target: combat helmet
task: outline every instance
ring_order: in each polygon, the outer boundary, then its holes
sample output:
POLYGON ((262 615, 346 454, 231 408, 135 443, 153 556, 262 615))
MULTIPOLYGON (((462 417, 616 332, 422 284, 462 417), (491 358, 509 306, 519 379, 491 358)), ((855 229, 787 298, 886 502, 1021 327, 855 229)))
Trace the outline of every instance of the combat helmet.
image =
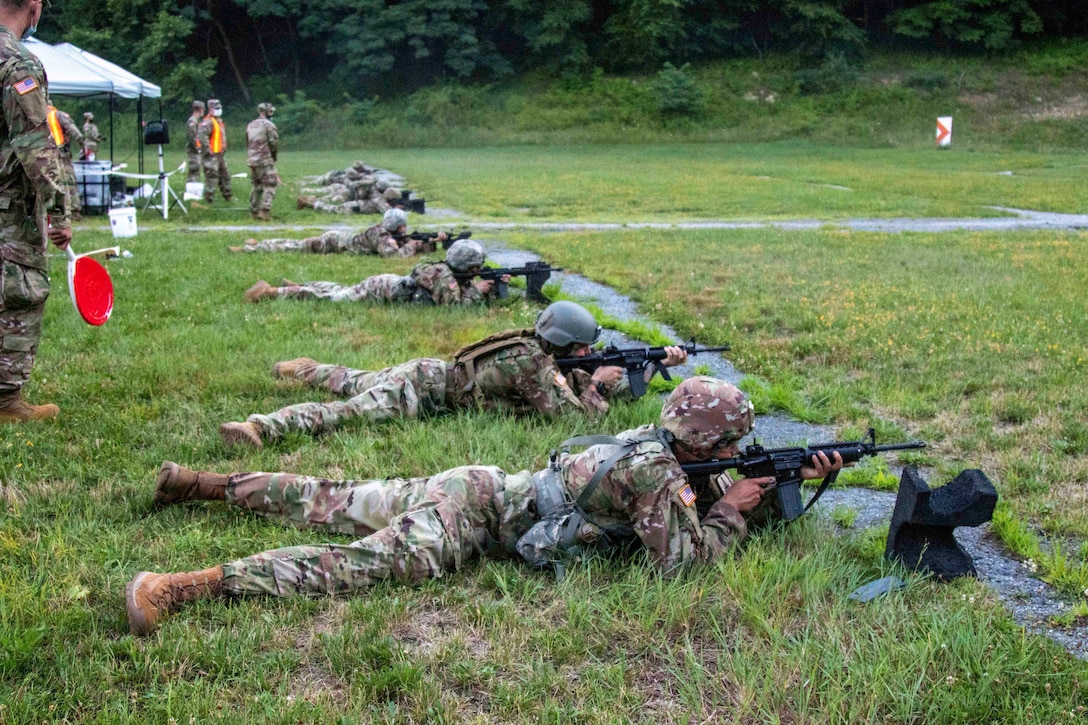
POLYGON ((384 213, 381 225, 386 231, 392 232, 396 232, 399 227, 408 225, 407 213, 403 210, 398 208, 391 208, 384 213))
POLYGON ((259 103, 257 107, 258 113, 264 113, 267 118, 271 118, 275 114, 276 109, 271 103, 267 102, 259 103))
POLYGON ((600 338, 601 329, 592 314, 582 306, 570 301, 558 301, 548 306, 538 315, 535 326, 536 336, 559 348, 565 348, 574 344, 591 345, 600 338))
POLYGON ((445 260, 447 265, 454 270, 460 272, 466 272, 482 266, 485 260, 485 254, 481 245, 474 241, 465 239, 453 243, 447 251, 445 260))
POLYGON ((382 196, 386 201, 391 202, 402 200, 402 194, 401 190, 394 187, 388 187, 382 192, 382 196))
POLYGON ((754 428, 754 411, 751 401, 735 386, 724 381, 706 376, 697 376, 685 380, 676 387, 666 400, 660 416, 660 427, 670 432, 675 440, 694 452, 710 453, 720 442, 736 443, 754 428))

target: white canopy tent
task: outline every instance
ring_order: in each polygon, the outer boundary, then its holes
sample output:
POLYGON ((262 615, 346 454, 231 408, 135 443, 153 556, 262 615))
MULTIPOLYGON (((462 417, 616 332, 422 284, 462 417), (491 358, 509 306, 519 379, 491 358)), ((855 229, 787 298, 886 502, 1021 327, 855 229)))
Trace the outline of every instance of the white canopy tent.
POLYGON ((143 98, 161 98, 161 87, 144 80, 115 64, 69 43, 51 45, 31 37, 25 43, 26 47, 40 59, 48 77, 50 95, 83 98, 108 98, 110 105, 110 157, 113 158, 113 122, 112 115, 114 98, 137 99, 139 146, 139 170, 143 174, 143 150, 142 139, 143 117, 143 98))

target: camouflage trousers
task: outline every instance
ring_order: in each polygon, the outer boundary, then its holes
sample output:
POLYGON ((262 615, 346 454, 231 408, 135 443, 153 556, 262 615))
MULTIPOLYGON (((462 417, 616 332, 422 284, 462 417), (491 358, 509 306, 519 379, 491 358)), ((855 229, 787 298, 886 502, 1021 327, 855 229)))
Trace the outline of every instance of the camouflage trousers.
POLYGON ((186 183, 199 183, 201 180, 201 173, 202 167, 201 154, 198 152, 187 152, 186 171, 186 183))
POLYGON ((223 565, 225 590, 238 594, 302 595, 317 596, 357 592, 378 581, 391 578, 409 584, 455 571, 479 556, 512 557, 517 539, 534 524, 535 487, 528 472, 509 474, 490 466, 465 466, 445 471, 429 478, 340 481, 278 473, 243 473, 230 475, 226 499, 238 506, 300 526, 364 537, 350 544, 299 545, 267 551, 223 565))
POLYGON ((40 339, 46 299, 49 294, 49 277, 46 270, 17 264, 8 260, 0 260, 2 267, 0 274, 0 392, 9 392, 21 389, 29 379, 40 339))
POLYGON ((358 284, 350 286, 343 286, 333 282, 323 281, 309 282, 301 286, 279 287, 278 292, 280 297, 291 299, 316 299, 337 302, 374 302, 381 303, 406 302, 411 299, 415 285, 411 282, 411 278, 393 274, 383 274, 366 278, 358 284))
POLYGON ((365 200, 347 201, 339 204, 331 203, 319 199, 314 202, 313 208, 318 211, 336 214, 382 214, 390 208, 387 202, 379 197, 375 200, 369 199, 365 200))
POLYGON ((224 199, 228 201, 232 199, 231 179, 224 154, 209 154, 202 154, 202 164, 204 172, 204 199, 208 204, 213 202, 215 189, 218 187, 224 199))
POLYGON ((265 164, 258 166, 249 166, 252 188, 249 199, 249 206, 252 214, 262 210, 270 212, 275 196, 277 187, 280 181, 274 164, 265 164))
POLYGON ((244 248, 245 252, 267 251, 271 252, 288 251, 322 254, 345 253, 364 253, 359 244, 362 240, 362 235, 351 230, 331 230, 319 236, 302 239, 271 239, 262 241, 255 245, 249 245, 244 248))
POLYGON ((393 418, 415 418, 447 411, 447 363, 440 359, 420 358, 378 371, 357 370, 335 365, 318 365, 312 368, 301 368, 295 375, 313 387, 325 389, 348 399, 327 403, 311 402, 288 406, 268 415, 252 415, 246 420, 256 424, 265 440, 279 438, 291 430, 317 434, 339 428, 347 421, 358 418, 378 422, 393 418))

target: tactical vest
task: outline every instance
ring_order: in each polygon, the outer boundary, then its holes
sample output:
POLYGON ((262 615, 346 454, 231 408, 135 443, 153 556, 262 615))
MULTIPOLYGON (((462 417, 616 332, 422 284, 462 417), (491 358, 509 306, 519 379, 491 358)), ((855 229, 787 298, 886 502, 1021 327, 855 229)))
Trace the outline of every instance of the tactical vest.
POLYGON ((458 404, 464 404, 467 398, 479 402, 479 392, 475 379, 476 375, 475 362, 479 358, 535 339, 535 331, 531 328, 503 331, 463 347, 454 354, 452 364, 456 386, 447 390, 457 395, 458 404))
POLYGON ((634 532, 629 525, 604 526, 596 521, 584 510, 596 489, 619 460, 628 455, 644 442, 659 441, 668 448, 673 436, 667 430, 655 429, 627 440, 605 435, 578 436, 565 440, 559 447, 565 451, 574 446, 614 445, 618 449, 600 464, 577 499, 572 501, 568 490, 561 477, 557 451, 551 451, 548 468, 533 475, 536 491, 536 507, 539 521, 519 539, 515 547, 518 554, 530 564, 537 567, 553 566, 559 579, 564 575, 564 563, 577 558, 590 548, 600 551, 609 549, 621 540, 630 538, 634 532))

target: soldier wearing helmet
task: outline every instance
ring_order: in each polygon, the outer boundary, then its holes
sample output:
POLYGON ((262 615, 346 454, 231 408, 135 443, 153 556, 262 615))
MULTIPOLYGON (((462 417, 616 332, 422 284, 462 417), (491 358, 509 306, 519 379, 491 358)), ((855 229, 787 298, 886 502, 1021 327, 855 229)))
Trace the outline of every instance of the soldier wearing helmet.
POLYGON ((271 119, 276 109, 271 103, 263 102, 257 106, 259 116, 246 126, 247 158, 252 186, 249 201, 251 216, 261 221, 271 221, 270 211, 275 197, 277 187, 280 183, 275 164, 278 159, 278 131, 271 119))
POLYGON ((205 103, 200 100, 193 100, 191 108, 191 115, 187 121, 186 138, 186 151, 187 155, 186 178, 186 183, 199 183, 202 166, 201 161, 201 143, 199 139, 199 127, 205 113, 205 103))
MULTIPOLYGON (((426 262, 416 265, 409 275, 384 274, 369 277, 354 285, 343 285, 327 281, 316 281, 300 284, 285 280, 281 286, 275 287, 261 279, 245 293, 246 301, 253 302, 280 297, 290 299, 316 299, 338 302, 412 303, 450 306, 489 303, 494 299, 494 282, 490 280, 475 280, 470 277, 457 277, 454 272, 475 273, 481 269, 486 258, 483 248, 476 242, 467 239, 457 241, 447 250, 445 262, 426 262)), ((509 276, 504 276, 504 281, 509 282, 509 276)))
POLYGON ((198 125, 198 138, 201 150, 201 157, 204 174, 204 201, 209 204, 213 203, 215 190, 218 188, 225 201, 232 201, 231 179, 225 156, 228 145, 226 128, 222 116, 223 110, 219 99, 209 99, 207 103, 207 113, 198 125))
MULTIPOLYGON (((402 257, 411 256, 425 250, 422 241, 410 238, 407 232, 407 212, 397 208, 389 208, 379 223, 362 230, 331 230, 320 235, 299 240, 282 238, 262 240, 248 239, 244 247, 230 247, 231 251, 258 252, 272 252, 291 251, 320 254, 352 253, 357 254, 376 254, 382 257, 402 257)), ((449 237, 444 233, 439 233, 438 240, 443 241, 449 237)))
MULTIPOLYGON (((305 545, 264 552, 199 571, 170 574, 139 572, 126 588, 125 599, 131 632, 148 635, 169 612, 188 600, 233 595, 359 595, 373 582, 390 577, 411 585, 458 569, 484 554, 503 557, 517 555, 536 566, 558 565, 589 550, 622 540, 636 540, 646 548, 650 560, 662 573, 724 557, 748 534, 744 513, 755 509, 773 478, 728 480, 723 493, 700 509, 697 495, 680 465, 684 459, 705 460, 716 450, 729 450, 752 425, 751 403, 733 385, 710 378, 693 378, 680 384, 664 405, 660 426, 648 425, 620 433, 614 438, 571 439, 545 471, 508 473, 494 466, 466 465, 425 478, 342 481, 283 473, 218 473, 190 470, 168 460, 161 465, 153 497, 158 506, 215 499, 299 526, 341 530, 363 536, 349 546, 305 545), (591 447, 573 454, 568 447, 587 444, 591 447)), ((802 474, 817 479, 842 467, 837 453, 835 463, 823 456, 802 474)))
MULTIPOLYGON (((535 412, 550 416, 573 410, 594 418, 608 410, 608 398, 630 395, 623 369, 611 366, 597 368, 591 375, 579 369, 565 376, 555 362, 557 356, 586 354, 600 332, 590 312, 572 302, 557 302, 540 313, 536 328, 507 330, 461 348, 449 362, 433 358, 416 359, 378 371, 357 370, 304 358, 277 363, 273 370, 274 377, 300 379, 310 386, 339 395, 343 399, 332 403, 306 403, 290 406, 266 415, 252 415, 244 422, 226 422, 219 430, 227 445, 240 444, 261 447, 265 440, 276 440, 291 430, 316 434, 335 429, 356 417, 376 422, 399 417, 412 418, 470 408, 519 413, 535 412)), ((664 365, 677 365, 687 360, 683 348, 670 348, 664 365)))

